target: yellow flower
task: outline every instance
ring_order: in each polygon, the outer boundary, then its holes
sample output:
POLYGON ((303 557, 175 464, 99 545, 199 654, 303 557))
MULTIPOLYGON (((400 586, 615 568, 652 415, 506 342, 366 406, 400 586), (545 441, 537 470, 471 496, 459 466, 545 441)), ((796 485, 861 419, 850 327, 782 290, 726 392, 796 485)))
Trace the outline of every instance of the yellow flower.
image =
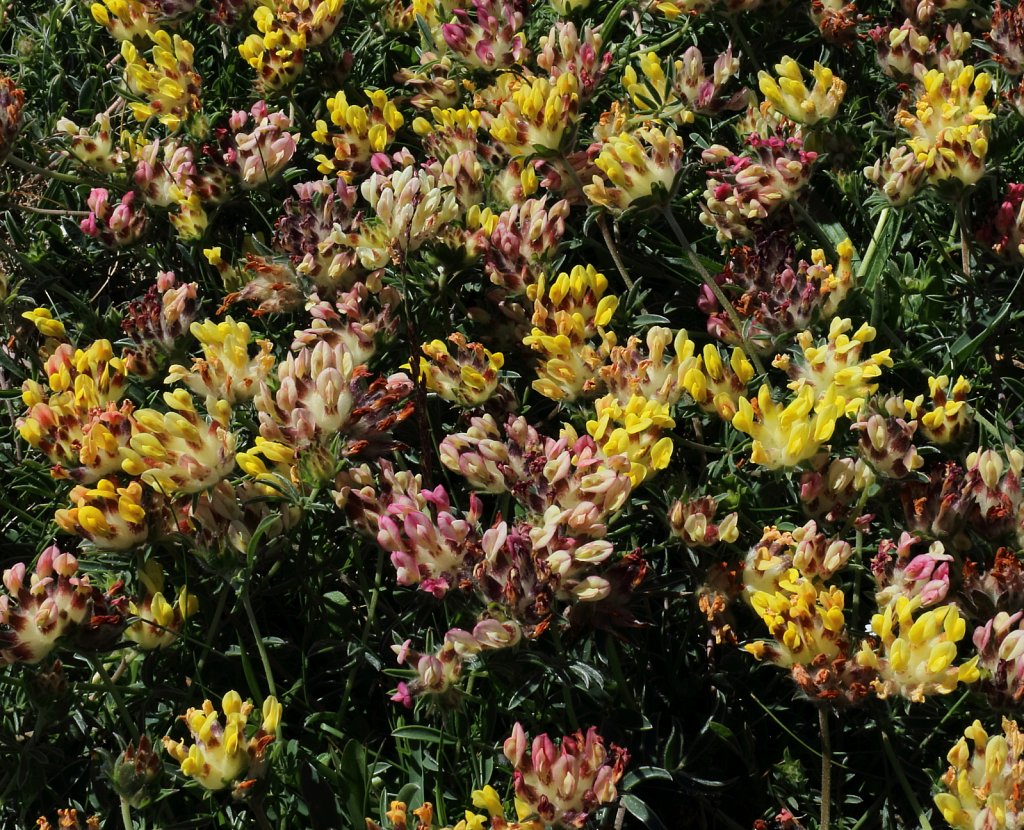
POLYGON ((130 614, 138 618, 125 631, 124 636, 146 650, 164 648, 175 640, 185 620, 198 611, 198 599, 183 587, 173 607, 164 596, 164 571, 156 560, 149 560, 140 571, 139 578, 146 592, 140 600, 129 602, 128 609, 130 614))
POLYGON ((830 389, 844 401, 843 414, 853 417, 863 406, 867 397, 877 391, 879 385, 875 381, 881 374, 882 367, 891 367, 890 350, 886 349, 862 360, 861 353, 865 345, 874 340, 876 333, 874 328, 865 323, 851 335, 852 323, 850 319, 832 318, 826 342, 815 346, 811 331, 802 331, 796 338, 802 352, 802 360, 794 365, 787 356, 780 356, 773 361, 774 366, 788 371, 793 380, 788 387, 796 393, 809 386, 814 390, 815 402, 822 401, 830 389))
POLYGON ((1024 786, 1024 765, 1021 761, 1024 744, 1017 722, 1004 717, 1002 721, 1002 734, 989 736, 978 719, 965 729, 964 736, 951 749, 947 756, 950 766, 940 781, 945 791, 934 795, 934 801, 944 819, 955 830, 975 830, 979 828, 1002 828, 1019 827, 1024 814, 1020 794, 1024 786))
POLYGON ((674 428, 675 422, 670 415, 670 406, 666 403, 634 395, 624 404, 612 395, 608 395, 595 402, 595 419, 587 421, 587 430, 606 456, 626 455, 630 462, 629 477, 634 488, 654 473, 668 466, 673 452, 673 443, 670 437, 661 435, 662 430, 674 428))
POLYGON ((204 419, 196 411, 191 397, 184 389, 162 396, 171 411, 165 413, 150 409, 139 410, 134 414, 137 428, 130 441, 129 447, 121 449, 122 469, 130 475, 139 477, 156 491, 171 496, 199 492, 210 488, 230 473, 234 465, 236 436, 229 430, 230 407, 226 401, 210 399, 206 403, 212 419, 204 419))
POLYGON ((915 401, 904 401, 909 416, 919 419, 921 431, 930 441, 941 445, 950 443, 960 439, 969 431, 973 423, 973 411, 965 399, 973 386, 961 375, 950 389, 950 377, 945 375, 928 378, 929 394, 932 400, 933 408, 927 411, 923 410, 923 399, 920 395, 915 401))
POLYGON ((455 404, 466 407, 478 406, 490 398, 498 388, 498 373, 504 363, 504 356, 500 353, 493 353, 478 343, 469 343, 461 333, 453 333, 448 339, 455 347, 453 355, 444 341, 436 340, 422 345, 421 349, 425 357, 420 358, 420 371, 428 389, 455 404))
POLYGON ((752 607, 765 624, 776 643, 768 647, 761 643, 750 644, 746 649, 759 658, 767 656, 780 666, 787 667, 797 664, 809 665, 820 655, 832 660, 840 653, 845 626, 843 592, 834 586, 818 590, 808 578, 800 576, 793 568, 775 593, 755 592, 750 599, 752 607))
POLYGON ((250 700, 243 702, 238 692, 230 691, 222 699, 223 720, 211 701, 205 700, 202 709, 189 709, 182 718, 191 733, 194 743, 186 749, 185 744, 164 736, 163 743, 166 751, 181 764, 181 770, 187 776, 194 778, 206 789, 219 790, 234 784, 241 784, 242 775, 252 779, 261 775, 266 747, 273 741, 280 722, 282 707, 274 696, 267 697, 262 708, 262 720, 257 729, 247 737, 246 727, 254 707, 250 700))
POLYGON ((55 521, 62 530, 86 538, 101 550, 125 550, 143 543, 148 535, 146 512, 142 505, 142 486, 135 480, 125 487, 119 487, 114 479, 100 479, 92 489, 78 484, 70 493, 70 499, 75 506, 71 508, 56 510, 55 521))
POLYGON ((990 130, 989 122, 996 117, 985 101, 992 88, 992 78, 986 72, 976 73, 975 67, 951 60, 943 72, 932 68, 921 78, 922 92, 915 104, 914 111, 902 110, 897 114, 896 123, 911 133, 906 143, 932 183, 955 179, 969 185, 977 181, 984 172, 984 164, 988 149, 990 130))
POLYGON ((157 23, 153 13, 147 5, 139 0, 102 0, 102 2, 93 2, 90 9, 93 19, 101 25, 105 26, 113 37, 120 41, 129 41, 138 40, 157 29, 157 23))
POLYGON ((800 67, 792 58, 785 56, 775 68, 778 80, 762 69, 758 74, 759 88, 773 108, 781 114, 800 124, 810 125, 834 117, 845 95, 846 83, 816 61, 811 74, 815 82, 812 90, 808 90, 800 67))
POLYGON ((54 319, 52 313, 47 308, 36 308, 34 310, 22 313, 21 317, 32 323, 41 334, 45 337, 60 339, 66 338, 66 331, 63 323, 58 320, 54 319))
POLYGON ((979 679, 978 654, 961 665, 953 665, 957 655, 957 644, 966 634, 966 624, 954 604, 939 606, 914 617, 921 604, 920 596, 911 599, 901 595, 872 617, 871 627, 881 641, 877 652, 867 640, 856 656, 857 664, 875 669, 880 677, 874 684, 877 694, 883 698, 891 694, 900 694, 918 703, 930 694, 947 694, 953 691, 959 682, 971 683, 979 679))
POLYGON ((512 77, 514 90, 509 98, 503 101, 490 129, 491 135, 508 155, 514 157, 534 155, 536 147, 556 151, 560 149, 564 134, 578 118, 579 110, 578 79, 575 73, 564 73, 553 80, 543 77, 519 80, 512 77))
POLYGON ((340 90, 326 101, 331 126, 339 128, 334 132, 325 120, 318 120, 311 137, 318 143, 333 146, 333 155, 320 154, 314 158, 319 163, 318 171, 326 175, 335 173, 349 182, 357 174, 367 171, 372 153, 385 151, 393 141, 396 133, 404 124, 404 118, 393 101, 389 100, 386 93, 380 90, 363 90, 370 103, 361 107, 349 102, 344 92, 340 90))
POLYGON ((194 45, 177 34, 171 35, 166 31, 159 29, 145 33, 153 43, 151 63, 141 57, 137 48, 129 41, 122 41, 121 53, 125 63, 125 81, 132 93, 143 98, 143 102, 130 102, 135 119, 143 123, 153 116, 171 132, 178 130, 185 119, 200 109, 199 91, 200 79, 193 66, 194 45))
POLYGON ((248 346, 252 340, 251 328, 244 322, 236 322, 230 315, 219 323, 209 319, 191 324, 190 331, 203 348, 204 359, 194 358, 191 370, 177 364, 171 366, 165 383, 183 382, 196 394, 204 398, 212 397, 225 400, 232 405, 252 398, 258 390, 260 382, 268 376, 275 364, 271 352, 272 344, 267 340, 255 340, 260 352, 250 359, 248 346))
POLYGON ((527 294, 534 304, 532 332, 522 342, 540 354, 541 358, 533 388, 541 394, 557 401, 572 400, 580 395, 593 391, 599 381, 599 371, 615 341, 614 334, 604 331, 618 307, 618 299, 613 295, 606 295, 608 284, 606 277, 591 266, 575 266, 570 273, 563 272, 550 284, 542 275, 538 282, 528 287, 527 294), (590 342, 594 337, 598 341, 596 345, 590 342))
POLYGON ((741 398, 754 374, 753 366, 739 347, 733 349, 728 366, 723 360, 717 346, 708 342, 704 347, 701 354, 684 367, 683 385, 696 404, 706 411, 716 413, 726 421, 732 421, 738 410, 741 398))
POLYGON ((594 163, 604 174, 604 178, 594 175, 591 184, 584 186, 583 191, 593 203, 607 207, 615 211, 623 211, 639 200, 655 196, 667 197, 672 188, 675 177, 682 165, 683 155, 683 141, 670 127, 664 132, 651 122, 644 126, 606 139, 594 163))
POLYGON ((804 386, 791 402, 785 405, 772 400, 770 387, 763 384, 756 399, 740 398, 738 411, 732 421, 733 427, 753 437, 751 461, 771 469, 778 469, 792 467, 813 457, 834 432, 837 420, 846 402, 836 396, 834 386, 829 387, 824 397, 816 402, 812 387, 804 386))

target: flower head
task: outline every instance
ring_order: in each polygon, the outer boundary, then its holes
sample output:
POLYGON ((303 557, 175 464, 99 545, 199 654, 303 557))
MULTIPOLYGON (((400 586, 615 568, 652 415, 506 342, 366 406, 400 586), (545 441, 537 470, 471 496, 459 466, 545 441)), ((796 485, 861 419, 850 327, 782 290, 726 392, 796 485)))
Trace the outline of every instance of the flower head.
POLYGON ((154 560, 150 560, 140 569, 139 578, 145 591, 137 601, 128 602, 128 613, 137 618, 125 631, 124 636, 145 650, 164 648, 174 642, 186 619, 198 611, 198 599, 183 586, 173 605, 164 596, 164 573, 162 567, 154 560))
POLYGON ((832 391, 836 404, 846 416, 853 416, 863 407, 868 396, 877 391, 878 385, 875 381, 881 375, 882 367, 892 367, 888 349, 862 359, 861 354, 865 346, 874 339, 876 332, 869 324, 862 324, 855 332, 850 318, 832 318, 827 339, 822 345, 814 345, 811 331, 801 332, 796 339, 802 351, 802 359, 795 363, 787 356, 776 357, 772 365, 787 370, 792 378, 789 388, 799 394, 804 388, 813 388, 816 404, 832 391))
POLYGON ((168 412, 146 409, 135 411, 136 429, 127 448, 121 448, 122 469, 130 475, 138 477, 155 490, 166 495, 176 495, 199 492, 212 486, 229 474, 234 466, 236 436, 227 425, 230 408, 226 401, 210 399, 207 404, 211 416, 209 420, 202 418, 196 410, 191 396, 183 388, 163 395, 168 412))
POLYGON ((536 812, 545 825, 551 827, 582 828, 593 811, 602 804, 613 801, 617 796, 616 784, 621 778, 630 757, 626 751, 614 745, 607 747, 595 727, 564 737, 558 747, 546 734, 538 735, 530 745, 521 724, 516 723, 511 736, 504 743, 503 752, 514 767, 516 797, 536 812))
POLYGON ((666 199, 672 188, 676 175, 682 166, 683 152, 682 140, 671 127, 663 131, 652 123, 628 132, 604 139, 593 163, 605 176, 594 176, 591 183, 582 188, 591 202, 621 212, 640 200, 649 200, 651 196, 666 199))
POLYGON ((805 84, 802 70, 793 58, 785 56, 775 68, 778 79, 763 70, 758 73, 759 88, 776 111, 797 123, 811 125, 834 117, 845 95, 846 83, 816 61, 811 73, 815 83, 810 91, 805 84))
POLYGON ((142 544, 148 536, 148 527, 146 511, 142 505, 142 487, 136 480, 120 488, 116 480, 102 478, 92 488, 80 485, 72 489, 70 496, 74 508, 57 510, 55 517, 58 526, 67 533, 83 536, 101 550, 125 550, 142 544))
POLYGON ((564 135, 577 120, 579 113, 579 93, 576 75, 565 73, 552 80, 542 77, 513 81, 511 95, 503 101, 489 132, 505 153, 512 157, 531 156, 539 149, 559 151, 564 135))
POLYGON ((769 385, 762 385, 756 399, 740 398, 738 410, 732 420, 733 427, 753 437, 752 461, 772 469, 792 467, 815 456, 823 443, 829 440, 834 432, 837 420, 842 414, 846 402, 836 398, 834 387, 830 387, 824 398, 816 401, 812 386, 805 386, 787 405, 774 401, 769 385))
POLYGON ((591 266, 577 266, 570 272, 561 272, 550 284, 542 275, 537 283, 529 287, 528 295, 534 304, 531 332, 522 342, 541 355, 537 378, 532 387, 541 394, 554 400, 571 400, 594 389, 598 381, 597 372, 614 340, 614 335, 605 331, 618 305, 618 298, 607 293, 608 280, 591 266), (597 345, 590 343, 596 337, 597 345))
POLYGON ((945 71, 934 69, 928 71, 921 80, 922 90, 912 109, 903 108, 897 115, 896 122, 910 134, 906 142, 930 182, 935 184, 956 179, 966 185, 974 184, 984 172, 984 163, 988 152, 990 121, 995 118, 985 100, 992 88, 992 80, 989 75, 959 61, 952 61, 945 71))
POLYGON ((249 345, 252 339, 251 328, 244 322, 237 322, 229 316, 219 323, 209 319, 191 324, 190 331, 202 346, 204 357, 194 359, 191 369, 177 364, 170 367, 165 383, 183 382, 199 397, 225 400, 232 405, 252 398, 259 389, 259 384, 268 376, 274 365, 274 359, 271 353, 272 344, 266 340, 255 340, 260 352, 254 357, 249 356, 249 345))
POLYGON ((0 595, 0 659, 9 664, 17 662, 38 664, 53 651, 62 637, 72 635, 80 627, 91 625, 94 609, 104 614, 97 622, 97 627, 111 627, 120 631, 121 619, 115 609, 109 607, 100 591, 92 586, 88 575, 79 575, 77 558, 52 546, 42 552, 31 575, 23 562, 3 571, 3 583, 8 593, 0 595))
POLYGON ((152 41, 152 63, 141 57, 137 48, 129 41, 122 41, 121 52, 125 62, 125 80, 130 90, 145 100, 129 104, 136 119, 143 123, 153 116, 172 132, 178 130, 184 121, 199 110, 201 105, 199 97, 200 79, 193 66, 193 45, 178 34, 173 35, 162 29, 146 32, 146 36, 152 41))
POLYGON ((817 152, 805 150, 802 138, 797 132, 788 136, 781 132, 770 133, 765 136, 755 132, 745 137, 746 148, 740 156, 721 145, 714 145, 702 152, 702 160, 707 167, 708 182, 699 221, 716 229, 718 240, 723 243, 741 237, 751 236, 759 224, 784 205, 794 199, 809 181, 817 152))
POLYGON ((952 748, 947 756, 950 766, 940 782, 944 791, 934 795, 934 802, 945 820, 956 830, 974 830, 978 828, 1018 826, 1024 815, 1021 793, 1024 786, 1024 766, 1021 762, 1024 743, 1016 721, 1004 718, 1002 722, 1002 734, 989 735, 977 719, 964 732, 964 736, 952 748))
POLYGON ((266 747, 275 739, 283 708, 273 695, 267 698, 262 707, 262 718, 256 730, 247 730, 254 707, 251 701, 243 702, 238 692, 230 691, 222 698, 223 719, 211 701, 205 700, 201 709, 190 708, 180 719, 185 722, 194 742, 188 746, 165 735, 163 742, 165 750, 180 763, 182 772, 187 776, 195 779, 207 790, 220 790, 232 785, 240 791, 248 786, 247 782, 260 776, 264 768, 266 747))
POLYGON ((920 595, 911 600, 901 594, 872 617, 871 627, 878 639, 877 647, 866 639, 856 657, 858 664, 876 669, 879 677, 873 685, 880 698, 897 693, 918 703, 931 694, 947 694, 953 691, 959 682, 971 683, 979 679, 978 656, 956 666, 957 645, 966 632, 966 624, 955 605, 941 605, 914 616, 922 604, 920 595))
POLYGON ((460 406, 471 407, 480 405, 494 395, 498 385, 498 372, 505 363, 502 353, 492 353, 480 344, 468 342, 463 334, 456 333, 449 336, 448 341, 455 345, 452 350, 442 341, 436 340, 420 346, 424 356, 420 360, 420 371, 429 390, 460 406))
POLYGON ((405 122, 395 103, 382 90, 364 90, 368 103, 362 106, 349 102, 343 90, 326 100, 330 123, 319 119, 311 136, 315 142, 332 147, 332 155, 319 154, 315 160, 319 162, 318 171, 326 175, 336 174, 348 182, 368 171, 372 154, 384 152, 388 148, 405 122))

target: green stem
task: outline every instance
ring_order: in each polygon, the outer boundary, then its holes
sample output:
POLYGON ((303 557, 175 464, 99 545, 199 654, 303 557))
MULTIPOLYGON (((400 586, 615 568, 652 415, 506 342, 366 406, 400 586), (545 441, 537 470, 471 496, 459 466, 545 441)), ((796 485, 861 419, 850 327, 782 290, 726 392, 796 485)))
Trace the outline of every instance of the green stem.
MULTIPOLYGON (((868 247, 857 271, 856 276, 859 282, 869 271, 878 252, 879 240, 887 227, 891 214, 891 209, 887 207, 881 211, 868 247)), ((881 319, 883 294, 882 290, 883 284, 880 274, 875 273, 873 284, 864 288, 870 288, 872 293, 871 326, 877 329, 878 323, 881 319)))
POLYGON ((221 619, 225 610, 229 587, 228 583, 224 582, 204 644, 202 653, 197 663, 197 672, 201 673, 211 650, 213 640, 220 626, 221 619))
POLYGON ((855 276, 859 279, 863 278, 867 273, 877 252, 879 240, 887 225, 891 214, 891 208, 885 206, 880 213, 870 242, 855 276))
POLYGON ((35 165, 16 156, 12 155, 6 159, 11 165, 22 170, 51 178, 55 180, 80 185, 90 185, 88 181, 78 177, 35 165))
MULTIPOLYGON (((360 642, 365 649, 372 626, 375 621, 377 606, 382 584, 385 554, 383 548, 379 548, 374 583, 367 609, 367 618, 363 628, 360 642)), ((339 708, 339 715, 343 715, 346 709, 354 687, 355 677, 358 666, 358 659, 349 672, 343 692, 341 704, 339 708)))
POLYGON ((100 677, 109 694, 113 699, 121 717, 133 740, 138 744, 140 733, 128 710, 120 691, 100 660, 88 655, 86 659, 90 666, 100 677))
POLYGON ((127 800, 124 796, 120 796, 120 806, 122 822, 124 826, 124 830, 134 830, 134 827, 131 815, 131 807, 127 800))
POLYGON ((746 37, 739 26, 735 15, 729 15, 730 29, 741 48, 743 52, 743 56, 751 61, 757 71, 762 71, 763 67, 758 58, 758 53, 752 49, 746 37))
POLYGON ((970 252, 968 233, 964 203, 964 198, 957 203, 957 220, 959 228, 961 255, 961 261, 964 278, 969 282, 971 277, 970 252))
POLYGON ((597 222, 600 229, 606 246, 616 266, 622 277, 628 291, 632 291, 634 283, 623 260, 609 228, 606 218, 602 213, 598 218, 597 222))
POLYGON ((821 805, 819 830, 829 830, 831 819, 831 765, 832 757, 828 718, 828 709, 821 704, 818 708, 818 715, 822 749, 821 758, 821 805))
POLYGON ((90 215, 89 211, 65 209, 54 209, 40 208, 28 205, 15 203, 12 203, 6 206, 11 209, 18 210, 40 215, 61 216, 78 216, 85 217, 90 215))
POLYGON ((746 336, 743 324, 734 306, 725 295, 721 288, 711 276, 695 252, 685 233, 675 217, 670 207, 666 207, 663 212, 679 243, 685 251, 691 263, 709 289, 710 289, 729 318, 738 336, 749 359, 754 366, 759 375, 764 376, 766 372, 758 354, 746 336))
POLYGON ((900 762, 896 755, 887 732, 883 730, 881 734, 884 751, 893 768, 899 783, 907 799, 916 815, 920 830, 932 830, 930 823, 914 793, 900 762))
POLYGON ((257 648, 265 674, 270 695, 276 698, 277 693, 268 653, 259 628, 251 602, 248 581, 242 588, 241 595, 242 603, 249 621, 251 629, 255 639, 257 648))

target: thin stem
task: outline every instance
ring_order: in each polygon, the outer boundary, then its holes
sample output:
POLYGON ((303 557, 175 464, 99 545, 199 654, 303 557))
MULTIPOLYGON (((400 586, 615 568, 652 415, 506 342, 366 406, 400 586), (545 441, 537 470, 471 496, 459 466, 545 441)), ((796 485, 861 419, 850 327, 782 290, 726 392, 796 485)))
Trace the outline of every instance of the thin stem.
POLYGON ((970 252, 968 232, 963 198, 958 202, 957 209, 957 219, 959 227, 962 269, 964 277, 969 281, 971 277, 970 252))
POLYGON ((746 37, 740 28, 735 15, 729 15, 730 27, 733 34, 741 48, 743 56, 751 61, 757 71, 762 71, 763 68, 756 51, 752 49, 746 37))
POLYGON ((242 603, 249 621, 251 629, 255 639, 257 648, 265 674, 270 695, 276 698, 277 693, 268 653, 259 628, 251 602, 248 581, 242 588, 241 595, 242 603))
MULTIPOLYGON (((361 638, 361 644, 365 647, 375 620, 377 606, 382 584, 385 554, 382 547, 378 552, 374 583, 367 609, 367 618, 364 625, 361 638)), ((354 687, 355 677, 358 666, 358 660, 347 676, 345 687, 343 691, 341 705, 339 709, 339 714, 343 714, 348 704, 349 699, 354 687)))
POLYGON ((605 216, 602 213, 598 218, 597 222, 600 229, 606 246, 615 264, 623 279, 628 291, 633 289, 634 283, 622 258, 609 227, 605 216))
MULTIPOLYGON (((609 227, 604 213, 598 213, 597 223, 602 234, 603 239, 617 269, 622 277, 628 291, 632 291, 634 284, 609 227)), ((561 158, 562 165, 567 172, 574 185, 583 198, 587 198, 583 184, 576 170, 568 159, 563 156, 561 158)))
POLYGON ((120 806, 122 822, 125 830, 134 830, 134 827, 131 815, 131 807, 127 800, 124 796, 120 796, 120 806))
MULTIPOLYGON (((878 252, 878 244, 892 214, 890 208, 886 207, 880 213, 870 242, 856 274, 858 281, 862 279, 869 271, 878 252)), ((878 323, 881 319, 883 300, 883 287, 881 275, 876 272, 871 286, 872 292, 871 326, 877 329, 878 323)))
POLYGON ((14 203, 4 206, 11 209, 19 210, 35 214, 43 215, 64 216, 79 216, 86 217, 90 215, 89 211, 62 209, 53 209, 41 208, 19 203, 14 203))
POLYGON ((262 796, 254 799, 250 802, 251 810, 257 825, 262 830, 272 830, 272 827, 263 808, 262 801, 262 796))
POLYGON ((11 154, 6 160, 14 166, 25 171, 48 177, 57 180, 75 184, 86 185, 91 183, 78 177, 41 167, 40 167, 11 154))
POLYGON ((725 295, 721 288, 711 276, 697 255, 670 208, 666 207, 663 212, 679 243, 686 252, 691 263, 707 286, 712 292, 727 315, 741 341, 743 348, 759 375, 766 375, 765 369, 758 354, 744 332, 744 326, 734 306, 725 295))
POLYGON ((426 388, 424 374, 421 368, 422 357, 421 344, 412 315, 406 311, 406 330, 410 353, 409 365, 413 375, 414 391, 416 398, 415 415, 421 446, 421 455, 422 477, 427 486, 432 486, 433 478, 433 450, 434 444, 431 440, 428 419, 426 388))
POLYGON ((90 666, 100 677, 109 694, 113 699, 121 717, 133 740, 138 744, 140 733, 128 710, 120 691, 100 660, 88 655, 86 659, 90 666))
POLYGON ((871 265, 877 250, 879 240, 889 220, 891 213, 891 208, 886 207, 881 210, 870 242, 856 274, 858 279, 863 278, 867 273, 871 265))
POLYGON ((829 830, 831 818, 831 767, 832 757, 827 708, 823 705, 818 707, 819 726, 821 737, 822 757, 821 806, 819 830, 829 830))
POLYGON ((900 762, 896 755, 887 732, 883 730, 881 734, 884 751, 892 766, 901 787, 916 816, 920 830, 933 830, 907 778, 900 762))
POLYGON ((220 623, 224 612, 229 591, 229 586, 227 582, 224 582, 220 593, 212 620, 204 644, 202 653, 197 664, 197 672, 201 674, 211 650, 213 640, 220 627, 220 623))

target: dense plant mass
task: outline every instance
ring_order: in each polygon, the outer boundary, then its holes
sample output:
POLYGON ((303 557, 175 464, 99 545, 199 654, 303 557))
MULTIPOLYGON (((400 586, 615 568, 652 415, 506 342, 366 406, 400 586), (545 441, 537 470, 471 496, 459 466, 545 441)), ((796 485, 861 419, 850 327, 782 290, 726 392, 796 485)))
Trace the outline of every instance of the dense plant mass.
POLYGON ((1009 828, 1024 826, 1024 745, 1017 716, 1024 693, 1024 450, 1018 437, 1024 389, 1024 6, 955 0, 173 0, 20 1, 0 9, 0 571, 0 826, 14 828, 286 828, 400 830, 1009 828))

